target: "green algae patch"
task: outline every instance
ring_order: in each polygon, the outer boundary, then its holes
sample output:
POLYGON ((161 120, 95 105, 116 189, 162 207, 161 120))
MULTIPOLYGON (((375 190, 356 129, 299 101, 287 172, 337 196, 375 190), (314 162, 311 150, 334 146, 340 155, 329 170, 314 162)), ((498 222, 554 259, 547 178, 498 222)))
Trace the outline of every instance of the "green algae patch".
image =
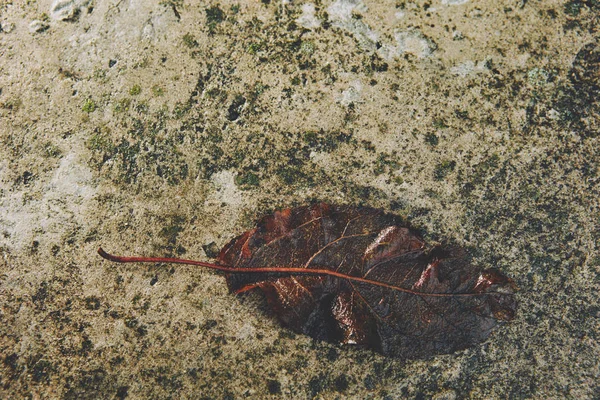
POLYGON ((138 84, 134 84, 129 90, 129 94, 133 96, 136 96, 140 94, 142 90, 141 86, 138 84))
POLYGON ((454 170, 456 166, 456 161, 452 160, 445 160, 435 166, 434 173, 434 179, 438 181, 440 181, 447 177, 454 170))
POLYGON ((82 106, 82 111, 87 112, 85 113, 90 113, 94 112, 97 108, 97 105, 95 101, 90 98, 89 98, 85 100, 82 106))

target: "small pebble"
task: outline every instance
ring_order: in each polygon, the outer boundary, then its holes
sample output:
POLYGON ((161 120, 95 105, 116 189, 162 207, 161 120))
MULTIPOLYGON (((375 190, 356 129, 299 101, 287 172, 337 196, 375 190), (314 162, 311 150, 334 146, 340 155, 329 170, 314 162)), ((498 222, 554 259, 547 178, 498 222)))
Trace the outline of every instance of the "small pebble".
POLYGON ((48 29, 49 25, 46 23, 40 20, 33 20, 29 25, 29 29, 30 33, 37 33, 42 32, 48 29))
POLYGON ((90 3, 90 0, 55 0, 52 5, 50 11, 50 16, 55 20, 61 21, 73 19, 75 17, 80 13, 82 8, 87 8, 90 3))

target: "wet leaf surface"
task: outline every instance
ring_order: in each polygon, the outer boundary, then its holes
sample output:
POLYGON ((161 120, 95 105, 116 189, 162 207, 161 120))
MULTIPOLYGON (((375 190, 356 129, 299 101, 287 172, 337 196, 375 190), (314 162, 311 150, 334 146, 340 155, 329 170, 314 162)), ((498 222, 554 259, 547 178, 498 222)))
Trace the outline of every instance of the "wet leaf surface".
POLYGON ((313 270, 328 270, 354 278, 365 278, 368 282, 325 275, 242 274, 228 274, 227 279, 230 290, 237 293, 256 288, 264 292, 273 311, 288 328, 320 340, 367 346, 388 355, 404 357, 421 357, 463 349, 485 340, 500 320, 512 320, 516 309, 512 281, 495 269, 481 270, 468 263, 461 249, 446 250, 429 246, 399 218, 376 209, 333 206, 322 204, 283 210, 262 219, 256 227, 230 242, 218 256, 218 263, 241 269, 291 267, 313 270), (394 287, 381 286, 375 283, 383 283, 394 287))

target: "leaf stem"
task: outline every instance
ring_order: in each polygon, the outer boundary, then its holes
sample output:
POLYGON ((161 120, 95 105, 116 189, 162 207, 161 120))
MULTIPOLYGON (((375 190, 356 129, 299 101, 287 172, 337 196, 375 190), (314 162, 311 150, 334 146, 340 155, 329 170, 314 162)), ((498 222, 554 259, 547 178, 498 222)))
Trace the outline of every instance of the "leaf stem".
POLYGON ((98 254, 105 259, 111 261, 121 263, 170 263, 201 266, 227 273, 282 273, 323 276, 330 276, 354 282, 369 284, 419 296, 436 297, 470 297, 474 296, 494 294, 494 292, 470 293, 428 293, 416 291, 378 281, 346 274, 331 270, 318 268, 312 269, 293 267, 262 267, 240 268, 192 260, 164 257, 137 257, 117 256, 106 252, 100 247, 98 250, 98 254))

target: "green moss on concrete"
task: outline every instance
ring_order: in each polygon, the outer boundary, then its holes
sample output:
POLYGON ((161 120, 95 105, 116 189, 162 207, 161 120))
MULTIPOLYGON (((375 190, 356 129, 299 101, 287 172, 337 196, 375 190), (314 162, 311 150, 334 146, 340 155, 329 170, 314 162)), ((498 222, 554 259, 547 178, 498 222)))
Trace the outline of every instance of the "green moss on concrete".
POLYGON ((140 94, 142 90, 141 86, 138 84, 134 84, 129 90, 129 94, 133 96, 136 96, 140 94))
POLYGON ((125 98, 117 101, 114 105, 114 109, 115 113, 120 113, 129 111, 130 108, 132 103, 131 99, 127 98, 125 98))
POLYGON ((199 44, 198 42, 192 34, 188 32, 182 38, 184 45, 191 49, 199 46, 199 44))
POLYGON ((439 181, 443 180, 455 169, 456 165, 456 161, 452 160, 445 160, 438 164, 437 164, 434 170, 434 179, 439 181))
POLYGON ((90 113, 94 112, 97 108, 97 104, 96 103, 93 99, 89 98, 85 100, 82 106, 82 111, 87 112, 85 113, 90 113))
POLYGON ((258 186, 260 182, 260 180, 257 174, 248 170, 247 172, 239 173, 235 178, 235 183, 243 189, 247 189, 258 186))

